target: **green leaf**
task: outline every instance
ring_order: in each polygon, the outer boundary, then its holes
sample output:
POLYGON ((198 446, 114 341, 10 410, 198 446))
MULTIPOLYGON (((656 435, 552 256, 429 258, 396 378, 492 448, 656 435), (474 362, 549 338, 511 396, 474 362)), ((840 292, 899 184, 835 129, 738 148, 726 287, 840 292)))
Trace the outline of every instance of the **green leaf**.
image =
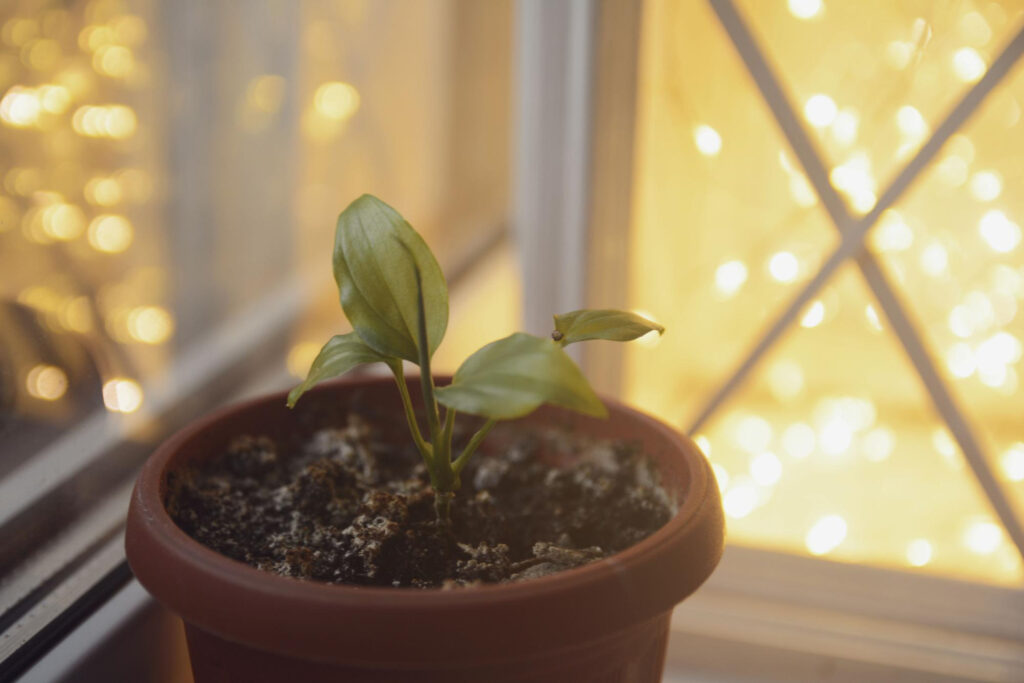
POLYGON ((402 358, 419 363, 418 322, 417 267, 420 273, 430 355, 434 352, 444 336, 448 319, 448 293, 444 277, 439 265, 423 239, 394 209, 372 195, 363 195, 346 208, 338 218, 333 257, 334 273, 343 310, 361 339, 380 354, 402 358))
POLYGON ((631 312, 615 310, 588 310, 584 309, 554 316, 556 331, 561 334, 560 342, 564 345, 582 341, 599 339, 617 341, 630 341, 653 331, 663 334, 665 329, 663 326, 631 312))
POLYGON ((292 390, 288 395, 287 404, 289 408, 293 407, 301 396, 319 382, 344 374, 356 366, 369 363, 383 362, 393 366, 401 363, 399 359, 382 355, 368 346, 355 333, 333 336, 324 346, 314 361, 304 382, 292 390))
POLYGON ((495 419, 509 419, 524 416, 546 402, 594 416, 604 417, 608 412, 571 358, 552 340, 521 333, 515 334, 484 346, 469 357, 456 372, 451 385, 436 389, 437 400, 452 409, 495 419))

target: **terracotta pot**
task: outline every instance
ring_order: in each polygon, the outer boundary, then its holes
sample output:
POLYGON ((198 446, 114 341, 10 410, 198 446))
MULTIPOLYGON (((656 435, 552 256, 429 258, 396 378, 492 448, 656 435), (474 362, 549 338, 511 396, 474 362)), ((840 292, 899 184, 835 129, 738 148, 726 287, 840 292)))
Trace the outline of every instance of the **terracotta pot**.
MULTIPOLYGON (((333 419, 335 425, 352 406, 393 414, 396 435, 407 430, 391 378, 357 378, 323 385, 305 396, 296 411, 287 410, 283 392, 222 410, 185 428, 162 445, 147 462, 138 478, 127 519, 126 546, 129 563, 141 583, 161 602, 183 618, 196 682, 293 682, 518 681, 655 682, 661 679, 671 609, 705 581, 717 564, 723 547, 724 525, 720 497, 709 465, 694 444, 661 422, 608 399, 609 420, 597 420, 554 409, 542 409, 523 420, 523 426, 560 424, 598 436, 641 441, 660 471, 663 484, 682 501, 677 514, 659 531, 622 553, 576 569, 520 583, 447 590, 358 587, 303 581, 263 572, 216 553, 190 538, 169 518, 163 504, 167 471, 221 452, 235 435, 250 433, 287 441, 333 419)), ((410 395, 419 397, 418 381, 410 380, 410 395)))

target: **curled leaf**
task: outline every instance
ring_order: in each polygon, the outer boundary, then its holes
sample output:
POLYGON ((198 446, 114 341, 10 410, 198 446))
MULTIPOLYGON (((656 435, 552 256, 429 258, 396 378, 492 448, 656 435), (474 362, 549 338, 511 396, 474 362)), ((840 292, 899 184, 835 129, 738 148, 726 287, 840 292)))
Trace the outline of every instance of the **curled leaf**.
POLYGON ((419 362, 417 269, 420 275, 429 354, 436 350, 445 333, 448 319, 448 290, 441 268, 421 236, 391 207, 371 195, 363 195, 346 208, 338 218, 333 256, 334 274, 339 290, 341 305, 359 337, 370 347, 381 354, 419 362))
POLYGON ((287 407, 292 408, 303 394, 319 382, 341 375, 359 365, 377 362, 385 362, 393 367, 401 363, 400 359, 383 355, 366 345, 355 332, 344 335, 334 336, 325 344, 312 364, 305 380, 288 394, 287 407))
POLYGON ((657 331, 659 335, 664 333, 665 328, 661 325, 631 312, 616 310, 592 310, 585 309, 554 316, 556 337, 562 345, 588 340, 597 340, 628 341, 636 339, 652 331, 657 331))
POLYGON ((436 389, 437 400, 452 409, 495 419, 510 419, 526 415, 544 403, 550 403, 592 416, 604 417, 608 412, 574 362, 558 345, 550 340, 522 333, 516 333, 483 347, 470 356, 457 371, 450 386, 436 389))

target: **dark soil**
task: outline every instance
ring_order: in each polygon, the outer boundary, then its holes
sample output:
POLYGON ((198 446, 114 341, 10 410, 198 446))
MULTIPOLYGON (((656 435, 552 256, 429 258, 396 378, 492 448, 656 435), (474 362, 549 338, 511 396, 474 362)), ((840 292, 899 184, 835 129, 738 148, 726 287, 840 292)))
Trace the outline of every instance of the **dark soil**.
MULTIPOLYGON (((228 556, 264 570, 305 579, 363 585, 439 587, 524 580, 579 566, 622 550, 650 535, 674 514, 675 504, 661 488, 636 444, 592 440, 557 430, 534 435, 509 422, 496 428, 462 474, 462 486, 452 503, 450 528, 436 525, 432 494, 424 466, 413 446, 393 446, 379 436, 380 429, 353 415, 345 429, 320 429, 299 448, 282 448, 264 436, 240 436, 225 453, 202 467, 169 474, 166 505, 174 521, 194 539, 228 556)), ((455 442, 469 438, 465 430, 455 442)))

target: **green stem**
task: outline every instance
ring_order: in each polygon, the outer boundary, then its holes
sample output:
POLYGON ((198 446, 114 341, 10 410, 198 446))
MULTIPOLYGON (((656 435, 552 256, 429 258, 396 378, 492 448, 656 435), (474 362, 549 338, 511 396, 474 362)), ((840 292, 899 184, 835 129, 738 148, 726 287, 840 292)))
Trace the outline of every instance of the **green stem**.
POLYGON ((485 437, 495 425, 497 421, 493 419, 489 419, 473 436, 460 455, 453 464, 453 469, 456 474, 459 474, 485 437))
POLYGON ((433 450, 430 444, 426 443, 420 431, 416 418, 400 361, 394 364, 388 363, 389 368, 391 369, 397 384, 411 433, 416 446, 428 465, 432 465, 432 456, 433 450))
POLYGON ((452 408, 448 407, 445 414, 445 423, 442 432, 441 441, 443 446, 442 450, 445 455, 445 463, 451 467, 451 451, 452 439, 456 410, 452 408))

